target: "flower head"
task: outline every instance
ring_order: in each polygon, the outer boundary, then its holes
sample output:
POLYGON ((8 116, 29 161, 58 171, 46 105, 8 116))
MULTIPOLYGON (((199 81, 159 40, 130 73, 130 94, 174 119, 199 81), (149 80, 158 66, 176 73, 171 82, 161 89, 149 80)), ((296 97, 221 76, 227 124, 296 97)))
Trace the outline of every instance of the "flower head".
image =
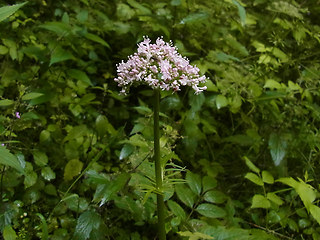
POLYGON ((19 112, 16 112, 15 114, 16 118, 20 119, 21 117, 19 112))
POLYGON ((131 85, 147 84, 153 89, 158 88, 162 90, 172 90, 173 92, 180 91, 180 86, 190 86, 194 89, 196 94, 206 90, 206 86, 200 88, 199 83, 204 83, 207 77, 199 75, 199 68, 196 67, 189 64, 189 60, 178 53, 177 48, 173 46, 172 42, 168 43, 161 38, 157 39, 155 44, 151 44, 151 40, 146 37, 142 42, 138 44, 138 51, 129 57, 127 62, 123 61, 117 65, 117 76, 114 80, 117 82, 119 87, 122 87, 121 93, 125 94, 128 92, 131 85))

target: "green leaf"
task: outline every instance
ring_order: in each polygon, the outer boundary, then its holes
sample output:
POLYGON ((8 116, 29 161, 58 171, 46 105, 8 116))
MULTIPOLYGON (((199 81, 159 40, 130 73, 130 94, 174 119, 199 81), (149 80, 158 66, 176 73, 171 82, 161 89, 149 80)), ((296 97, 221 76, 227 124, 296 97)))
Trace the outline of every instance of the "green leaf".
POLYGON ((189 240, 201 240, 199 239, 204 240, 204 239, 208 240, 213 239, 215 238, 208 235, 198 232, 195 232, 193 233, 189 231, 180 232, 182 231, 178 232, 179 235, 185 237, 189 237, 189 240))
POLYGON ((135 147, 130 144, 125 144, 122 148, 120 152, 119 159, 120 160, 122 160, 130 156, 133 152, 135 148, 135 147))
POLYGON ((218 190, 212 190, 207 192, 206 192, 203 197, 204 197, 204 200, 208 202, 213 203, 220 204, 226 201, 227 200, 227 196, 222 192, 218 190))
POLYGON ((66 36, 70 33, 72 28, 71 27, 69 24, 61 22, 48 22, 46 23, 41 25, 38 27, 46 29, 55 33, 60 36, 66 36))
POLYGON ((12 100, 6 99, 2 99, 4 100, 0 100, 0 107, 5 107, 10 106, 14 104, 14 101, 12 100))
POLYGON ((25 3, 22 3, 10 6, 5 6, 0 8, 0 22, 1 22, 12 15, 13 14, 23 6, 26 4, 27 4, 27 2, 23 2, 25 3))
POLYGON ((216 98, 216 105, 217 109, 219 109, 228 105, 228 100, 225 96, 221 95, 218 95, 216 98))
POLYGON ((262 180, 259 176, 255 174, 250 172, 251 173, 247 173, 245 176, 245 178, 246 178, 252 182, 260 186, 263 186, 264 184, 262 180))
POLYGON ((42 167, 46 166, 48 162, 48 158, 46 154, 43 152, 38 151, 34 151, 33 153, 33 157, 36 164, 37 165, 41 167, 42 167))
POLYGON ((266 171, 262 171, 262 178, 263 182, 270 184, 273 184, 274 183, 274 179, 270 172, 266 171))
POLYGON ((95 212, 91 210, 87 210, 89 211, 86 211, 79 216, 73 237, 73 239, 82 240, 84 240, 89 239, 91 232, 92 232, 99 229, 100 225, 102 222, 100 215, 95 212))
POLYGON ((4 146, 0 146, 0 164, 7 165, 5 166, 9 166, 15 169, 21 173, 24 174, 24 169, 19 161, 16 156, 9 152, 4 146))
POLYGON ((174 215, 178 217, 182 220, 185 220, 186 218, 186 214, 182 207, 177 203, 175 201, 169 200, 168 199, 167 203, 170 210, 174 215))
POLYGON ((63 142, 69 141, 75 139, 76 139, 83 136, 87 133, 88 130, 86 125, 78 125, 80 126, 76 126, 72 128, 68 134, 64 139, 63 142))
POLYGON ((75 79, 78 80, 79 80, 91 86, 93 86, 93 85, 90 79, 85 72, 84 72, 80 70, 75 69, 71 69, 67 71, 67 73, 70 77, 75 79))
POLYGON ((22 95, 22 100, 29 100, 37 98, 44 95, 43 93, 31 92, 32 93, 28 93, 23 96, 22 95))
MULTIPOLYGON (((3 236, 4 240, 16 240, 17 238, 16 232, 14 230, 10 225, 6 225, 3 230, 3 236)), ((1 11, 1 7, 0 9, 1 11)))
POLYGON ((284 139, 282 135, 274 133, 271 133, 269 139, 268 146, 269 144, 270 152, 272 157, 273 163, 274 161, 275 166, 279 166, 284 158, 286 154, 287 145, 287 141, 284 139))
POLYGON ((280 83, 272 79, 268 79, 263 87, 263 88, 276 89, 280 89, 284 88, 280 83))
POLYGON ((0 55, 4 55, 8 53, 9 49, 6 47, 2 45, 0 45, 0 55))
POLYGON ((245 26, 246 22, 246 11, 244 7, 236 0, 232 0, 232 3, 238 8, 238 12, 240 17, 241 25, 244 26, 245 26))
POLYGON ((109 44, 104 40, 98 36, 94 34, 90 33, 87 33, 83 36, 90 40, 98 43, 104 46, 109 48, 109 49, 111 48, 109 44))
POLYGON ((61 47, 57 47, 53 52, 51 55, 50 62, 49 66, 53 65, 53 64, 68 60, 72 59, 76 59, 74 57, 69 51, 65 50, 61 47))
POLYGON ((207 192, 206 191, 214 189, 217 185, 217 181, 216 179, 209 176, 205 176, 202 178, 203 192, 207 192))
POLYGON ((195 23, 197 22, 206 20, 209 16, 210 15, 206 12, 200 12, 196 13, 192 13, 187 16, 188 17, 183 18, 180 22, 180 24, 184 24, 195 23))
POLYGON ((205 204, 200 204, 196 209, 197 212, 202 215, 206 217, 213 218, 222 218, 226 216, 226 212, 223 208, 216 206, 212 204, 211 204, 203 203, 205 204))
POLYGON ((317 206, 313 204, 310 206, 310 212, 311 214, 318 223, 319 225, 320 223, 320 208, 317 206))
POLYGON ((54 171, 48 166, 41 169, 41 174, 44 179, 48 181, 50 181, 56 178, 56 175, 54 171))
POLYGON ((271 205, 269 200, 265 197, 259 194, 255 194, 253 198, 252 199, 252 203, 251 208, 263 208, 267 209, 270 208, 271 205))
POLYGON ((201 183, 201 179, 200 175, 193 173, 190 171, 188 171, 186 175, 186 181, 192 191, 199 196, 200 196, 201 191, 202 187, 201 183))
POLYGON ((175 186, 175 191, 180 201, 184 203, 187 206, 191 208, 192 208, 195 202, 195 198, 196 196, 190 189, 183 184, 178 184, 176 185, 175 186))
POLYGON ((127 0, 128 4, 130 4, 130 5, 138 10, 140 15, 151 15, 152 13, 153 12, 149 9, 145 7, 141 4, 134 0, 127 0))
POLYGON ((260 169, 255 166, 250 160, 248 157, 244 156, 243 159, 244 159, 246 164, 250 170, 258 174, 260 173, 260 169))
POLYGON ((77 159, 71 159, 66 165, 64 171, 64 179, 67 181, 71 180, 76 176, 80 174, 83 167, 83 163, 77 159))
POLYGON ((41 222, 41 226, 42 230, 41 239, 44 240, 48 240, 48 226, 46 220, 42 214, 38 213, 36 215, 40 218, 41 222))
POLYGON ((281 198, 274 193, 270 192, 272 193, 267 193, 267 199, 271 200, 273 202, 279 206, 283 204, 284 202, 281 198))

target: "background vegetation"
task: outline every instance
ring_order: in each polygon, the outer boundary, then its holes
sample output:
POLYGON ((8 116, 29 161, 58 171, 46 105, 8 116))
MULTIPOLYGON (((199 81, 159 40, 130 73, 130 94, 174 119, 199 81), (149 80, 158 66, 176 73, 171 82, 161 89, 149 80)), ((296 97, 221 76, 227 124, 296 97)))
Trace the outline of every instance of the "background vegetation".
MULTIPOLYGON (((166 227, 169 239, 320 239, 319 181, 320 115, 319 97, 320 1, 266 0, 161 0, 157 1, 133 0, 72 0, 60 1, 31 0, 7 18, 0 19, 0 133, 0 230, 4 240, 19 239, 154 239, 156 230, 155 195, 152 190, 154 176, 152 158, 153 151, 152 110, 151 90, 143 87, 131 88, 131 94, 125 97, 118 95, 119 89, 114 82, 116 64, 135 52, 137 43, 146 35, 155 40, 160 35, 167 41, 172 40, 181 54, 187 56, 209 79, 206 93, 197 96, 187 87, 177 94, 163 93, 161 100, 161 135, 162 159, 167 162, 166 178, 166 227)), ((14 1, 2 1, 0 7, 18 3, 14 1)))

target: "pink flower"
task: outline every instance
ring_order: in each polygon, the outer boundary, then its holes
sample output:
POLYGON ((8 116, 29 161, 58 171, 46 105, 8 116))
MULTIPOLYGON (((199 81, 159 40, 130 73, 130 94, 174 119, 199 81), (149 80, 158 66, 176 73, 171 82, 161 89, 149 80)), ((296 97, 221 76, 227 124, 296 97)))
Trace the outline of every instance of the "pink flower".
POLYGON ((21 117, 19 112, 16 112, 15 114, 16 118, 20 119, 21 117))
POLYGON ((187 58, 183 57, 177 52, 177 48, 173 46, 172 42, 168 43, 164 42, 162 38, 158 38, 155 44, 151 44, 151 40, 149 38, 145 37, 143 42, 139 43, 137 52, 128 57, 128 61, 117 64, 117 77, 114 79, 122 89, 120 93, 124 94, 128 93, 131 86, 143 84, 149 85, 152 89, 159 88, 166 91, 171 90, 174 92, 181 91, 180 86, 190 86, 195 90, 195 94, 198 94, 206 89, 206 87, 200 87, 199 84, 206 82, 206 76, 199 76, 199 68, 196 67, 189 64, 189 60, 187 58))

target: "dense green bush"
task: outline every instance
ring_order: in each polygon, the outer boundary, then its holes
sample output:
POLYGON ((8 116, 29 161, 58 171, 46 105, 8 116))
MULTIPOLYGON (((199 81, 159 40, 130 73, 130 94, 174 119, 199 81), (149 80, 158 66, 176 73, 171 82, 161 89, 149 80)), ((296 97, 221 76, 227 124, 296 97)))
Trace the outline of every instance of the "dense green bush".
POLYGON ((129 96, 119 96, 119 89, 113 80, 116 75, 116 65, 136 51, 136 44, 147 35, 153 40, 162 35, 166 41, 172 40, 181 54, 188 57, 209 79, 206 93, 197 95, 185 87, 179 94, 161 93, 161 148, 163 161, 167 162, 165 175, 166 225, 169 239, 320 239, 319 178, 318 168, 320 141, 318 128, 320 120, 319 89, 320 64, 318 60, 320 39, 318 22, 320 12, 319 1, 265 0, 244 1, 234 0, 164 0, 153 2, 141 0, 84 0, 50 1, 31 0, 24 5, 0 11, 0 197, 0 229, 3 239, 154 239, 157 223, 152 159, 153 151, 152 91, 145 87, 133 88, 129 96))

